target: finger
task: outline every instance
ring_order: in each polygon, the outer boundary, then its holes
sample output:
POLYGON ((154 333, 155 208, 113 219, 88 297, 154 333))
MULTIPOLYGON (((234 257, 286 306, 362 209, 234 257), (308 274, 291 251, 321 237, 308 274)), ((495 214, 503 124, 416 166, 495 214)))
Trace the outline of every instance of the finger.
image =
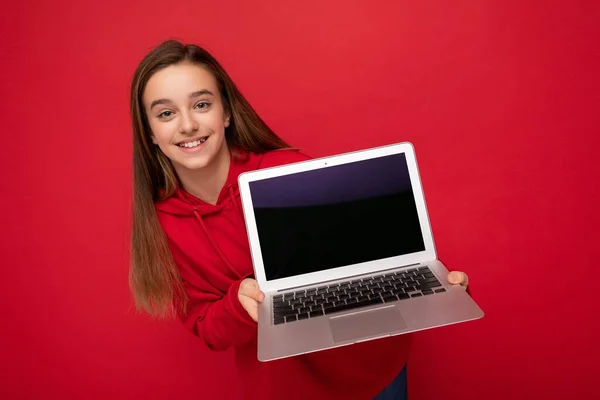
POLYGON ((256 306, 251 306, 248 311, 248 313, 252 319, 256 322, 258 322, 258 310, 256 306))
POLYGON ((448 281, 449 283, 458 285, 459 284, 463 286, 467 286, 468 284, 468 277, 465 273, 458 271, 453 271, 448 274, 448 281))
POLYGON ((257 302, 261 302, 264 300, 265 296, 263 292, 260 289, 257 282, 254 279, 253 284, 253 297, 257 302))
POLYGON ((257 302, 262 302, 264 300, 265 296, 263 292, 258 289, 257 288, 256 294, 254 298, 257 302))
POLYGON ((259 289, 257 284, 255 283, 250 283, 247 285, 245 285, 241 288, 240 293, 245 296, 253 299, 259 302, 263 301, 265 296, 263 292, 259 289))
POLYGON ((240 301, 243 307, 251 318, 255 321, 257 321, 258 317, 258 304, 255 300, 244 295, 243 295, 241 296, 240 297, 240 301))

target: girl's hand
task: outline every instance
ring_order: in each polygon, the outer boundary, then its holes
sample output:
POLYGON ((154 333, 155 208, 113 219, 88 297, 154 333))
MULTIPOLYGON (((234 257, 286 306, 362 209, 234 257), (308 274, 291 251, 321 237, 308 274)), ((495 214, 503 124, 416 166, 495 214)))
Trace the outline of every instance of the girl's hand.
POLYGON ((468 277, 464 272, 456 271, 450 271, 447 278, 449 283, 453 284, 454 285, 460 285, 464 287, 466 289, 468 285, 469 279, 468 281, 468 277))
POLYGON ((265 296, 263 292, 259 288, 256 279, 246 278, 241 283, 239 287, 238 296, 240 302, 243 307, 248 313, 252 319, 256 322, 258 321, 258 303, 263 301, 265 296))

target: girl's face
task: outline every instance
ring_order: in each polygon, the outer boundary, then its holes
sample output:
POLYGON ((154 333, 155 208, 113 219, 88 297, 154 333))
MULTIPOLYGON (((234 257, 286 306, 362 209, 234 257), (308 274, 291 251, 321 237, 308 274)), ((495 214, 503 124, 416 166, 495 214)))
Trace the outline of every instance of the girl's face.
POLYGON ((230 117, 225 112, 215 77, 204 67, 189 63, 181 63, 169 66, 157 72, 149 79, 143 94, 143 103, 152 133, 152 140, 172 162, 176 172, 180 175, 206 167, 222 153, 228 151, 225 139, 225 129, 229 124, 230 117))

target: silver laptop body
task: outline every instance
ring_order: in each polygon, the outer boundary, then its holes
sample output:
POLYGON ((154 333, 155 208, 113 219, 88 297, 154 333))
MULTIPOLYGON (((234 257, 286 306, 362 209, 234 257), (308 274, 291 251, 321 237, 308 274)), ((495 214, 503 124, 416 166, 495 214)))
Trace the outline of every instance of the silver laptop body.
POLYGON ((239 185, 256 278, 266 297, 259 307, 258 338, 258 360, 268 361, 360 342, 463 322, 483 317, 484 313, 463 288, 447 284, 448 270, 437 258, 413 146, 405 142, 397 144, 249 172, 239 175, 239 185))

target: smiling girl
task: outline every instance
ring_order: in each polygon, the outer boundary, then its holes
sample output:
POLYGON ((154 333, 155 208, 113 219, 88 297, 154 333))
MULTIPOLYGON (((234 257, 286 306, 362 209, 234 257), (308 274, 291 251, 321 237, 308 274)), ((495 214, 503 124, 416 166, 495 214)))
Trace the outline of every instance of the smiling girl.
MULTIPOLYGON (((404 335, 263 363, 257 361, 257 306, 264 296, 253 277, 253 269, 236 179, 243 172, 309 159, 306 155, 292 149, 267 126, 242 95, 226 72, 210 54, 198 46, 167 40, 145 56, 135 72, 131 94, 131 110, 134 138, 134 195, 131 286, 137 305, 154 315, 176 314, 187 328, 212 350, 235 349, 235 358, 245 397, 251 399, 406 399, 406 363, 412 335, 404 335)), ((467 285, 467 276, 453 271, 448 278, 451 283, 467 285)))

